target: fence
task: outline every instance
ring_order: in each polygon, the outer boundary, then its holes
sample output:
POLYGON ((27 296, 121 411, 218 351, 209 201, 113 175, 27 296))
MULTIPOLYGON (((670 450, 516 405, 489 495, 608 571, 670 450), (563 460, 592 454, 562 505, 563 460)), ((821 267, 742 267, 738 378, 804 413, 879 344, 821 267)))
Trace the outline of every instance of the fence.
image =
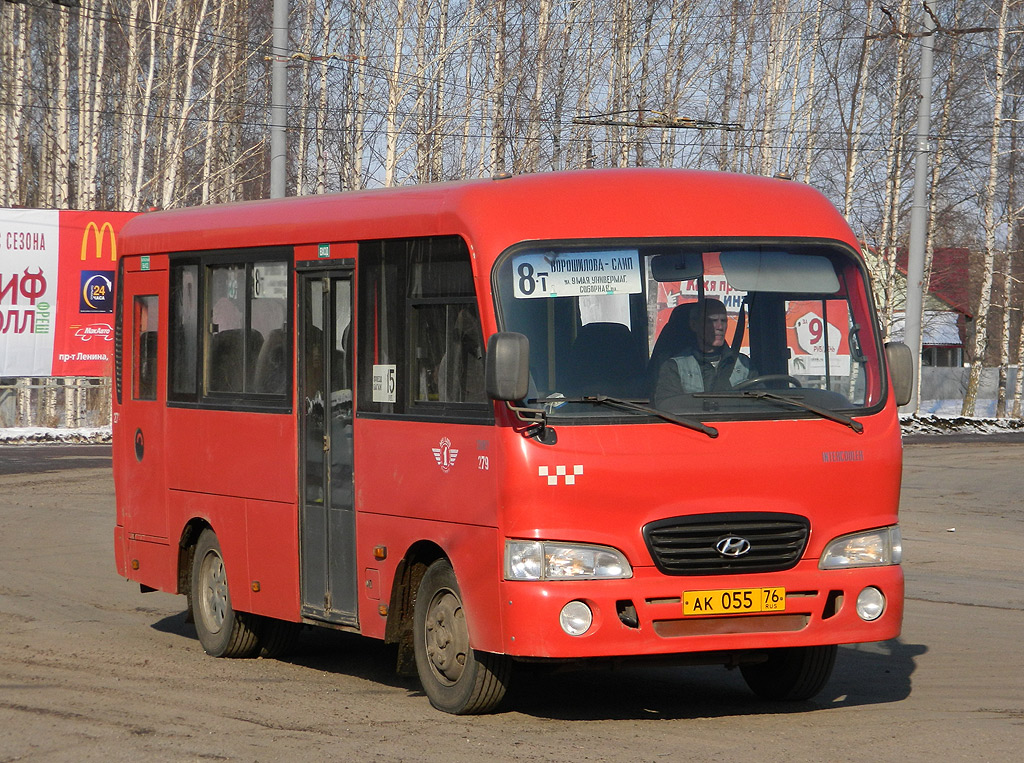
POLYGON ((44 427, 49 428, 109 427, 111 414, 110 378, 71 377, 0 377, 0 428, 44 427))
MULTIPOLYGON (((104 427, 110 425, 111 407, 110 378, 70 377, 0 378, 0 428, 46 427, 55 428, 104 427)), ((922 369, 920 414, 959 415, 970 369, 958 367, 948 368, 926 367, 922 369)), ((976 407, 977 417, 992 417, 995 413, 997 378, 997 369, 984 369, 976 407)), ((1009 371, 1008 396, 1011 402, 1017 369, 1012 366, 1009 371)))
MULTIPOLYGON (((920 381, 921 397, 920 413, 944 416, 958 416, 961 411, 963 399, 967 388, 970 371, 969 367, 923 367, 920 381)), ((998 369, 984 367, 976 400, 975 417, 995 417, 998 389, 998 369)), ((1018 367, 1010 366, 1008 370, 1007 391, 1007 409, 1011 408, 1018 367)))

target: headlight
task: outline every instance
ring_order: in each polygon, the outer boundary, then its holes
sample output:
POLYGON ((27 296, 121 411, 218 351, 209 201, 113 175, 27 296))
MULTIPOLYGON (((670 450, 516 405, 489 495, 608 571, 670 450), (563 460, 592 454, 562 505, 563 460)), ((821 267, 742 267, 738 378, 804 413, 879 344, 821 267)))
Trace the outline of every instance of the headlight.
POLYGON ((858 533, 841 537, 828 544, 821 557, 819 564, 820 569, 843 569, 874 566, 896 565, 902 562, 902 544, 899 526, 891 526, 866 532, 858 533))
POLYGON ((614 579, 633 577, 631 567, 621 552, 609 547, 585 544, 571 544, 542 541, 506 540, 505 555, 505 579, 510 580, 614 579))

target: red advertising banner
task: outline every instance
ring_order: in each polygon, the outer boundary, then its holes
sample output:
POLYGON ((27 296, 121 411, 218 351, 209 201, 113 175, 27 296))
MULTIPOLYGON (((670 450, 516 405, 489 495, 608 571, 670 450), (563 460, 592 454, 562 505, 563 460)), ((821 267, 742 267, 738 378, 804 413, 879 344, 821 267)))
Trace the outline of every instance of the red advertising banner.
POLYGON ((113 357, 114 280, 117 256, 117 233, 135 213, 0 209, 0 376, 109 376, 113 357))

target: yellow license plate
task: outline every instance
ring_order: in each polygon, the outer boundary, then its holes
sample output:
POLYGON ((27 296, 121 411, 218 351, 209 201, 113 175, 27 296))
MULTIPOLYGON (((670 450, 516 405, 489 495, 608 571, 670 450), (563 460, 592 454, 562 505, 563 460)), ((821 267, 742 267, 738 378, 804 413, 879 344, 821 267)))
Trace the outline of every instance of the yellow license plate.
POLYGON ((785 587, 769 587, 763 588, 729 589, 694 591, 683 592, 683 616, 703 615, 740 614, 785 611, 785 587))

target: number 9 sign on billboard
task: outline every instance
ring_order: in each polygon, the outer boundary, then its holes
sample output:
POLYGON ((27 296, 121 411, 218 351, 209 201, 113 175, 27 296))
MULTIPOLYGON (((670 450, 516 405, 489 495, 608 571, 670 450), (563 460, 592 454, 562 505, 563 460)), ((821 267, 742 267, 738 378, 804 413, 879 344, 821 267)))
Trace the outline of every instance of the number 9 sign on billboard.
POLYGON ((790 317, 789 344, 791 355, 789 363, 790 373, 797 375, 825 375, 825 362, 826 340, 829 354, 828 360, 829 370, 833 376, 848 376, 850 372, 850 354, 847 335, 833 322, 840 319, 842 325, 848 325, 848 311, 844 301, 829 302, 828 324, 819 312, 821 303, 790 303, 789 311, 790 317))

